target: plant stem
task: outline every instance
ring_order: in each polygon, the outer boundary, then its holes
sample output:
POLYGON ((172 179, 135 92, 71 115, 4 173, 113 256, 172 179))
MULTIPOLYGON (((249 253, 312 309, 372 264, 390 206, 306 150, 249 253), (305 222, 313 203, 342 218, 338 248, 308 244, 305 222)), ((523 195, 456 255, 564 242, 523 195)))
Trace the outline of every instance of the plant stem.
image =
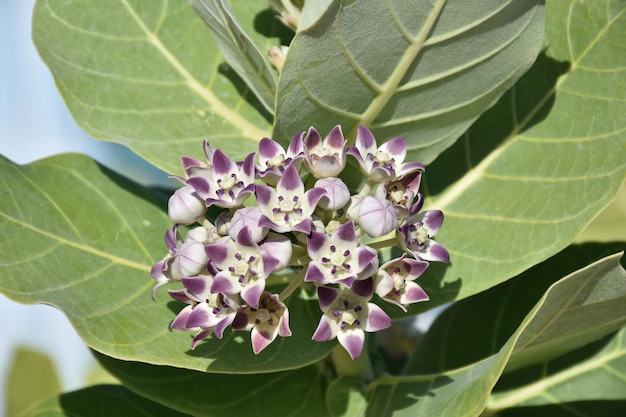
POLYGON ((302 269, 294 278, 291 282, 279 295, 280 301, 283 301, 288 297, 304 282, 304 278, 306 269, 302 269))

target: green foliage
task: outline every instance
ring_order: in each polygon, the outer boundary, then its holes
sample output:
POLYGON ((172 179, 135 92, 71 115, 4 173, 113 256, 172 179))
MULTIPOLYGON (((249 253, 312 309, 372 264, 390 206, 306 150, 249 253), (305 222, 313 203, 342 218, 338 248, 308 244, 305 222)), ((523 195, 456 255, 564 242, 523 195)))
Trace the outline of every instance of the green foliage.
POLYGON ((14 350, 14 356, 11 367, 7 376, 5 397, 8 400, 4 410, 6 417, 15 417, 21 414, 35 404, 41 401, 58 394, 62 391, 58 376, 54 365, 51 359, 44 354, 24 347, 20 347, 14 350))
POLYGON ((171 224, 165 212, 167 194, 139 186, 82 156, 63 154, 22 167, 2 158, 0 189, 0 292, 18 302, 51 304, 62 310, 105 368, 126 386, 98 386, 60 396, 31 410, 28 415, 156 415, 415 416, 611 415, 626 404, 626 345, 624 341, 626 273, 618 261, 626 243, 610 241, 624 221, 619 203, 602 227, 587 235, 606 243, 570 246, 577 236, 615 198, 626 177, 626 2, 615 0, 586 2, 526 0, 492 1, 331 0, 305 6, 301 25, 293 38, 261 0, 199 0, 185 1, 121 0, 117 2, 38 0, 34 11, 33 38, 76 122, 94 137, 124 144, 159 168, 180 175, 179 155, 200 156, 203 137, 237 160, 257 149, 258 141, 267 135, 285 143, 296 133, 314 125, 323 135, 339 123, 351 141, 359 124, 370 127, 380 142, 401 134, 409 141, 409 157, 428 163, 423 183, 427 208, 444 210, 446 221, 436 239, 451 252, 451 265, 432 265, 419 281, 432 300, 409 309, 412 315, 444 303, 453 302, 415 346, 403 372, 393 376, 376 366, 364 378, 339 374, 325 358, 336 344, 310 341, 320 315, 316 299, 303 291, 288 299, 293 337, 278 339, 257 356, 252 353, 248 333, 227 331, 222 341, 212 338, 189 350, 190 336, 166 327, 183 305, 170 300, 161 288, 152 302, 150 267, 166 253, 162 235, 171 224), (290 44, 283 71, 277 76, 264 56, 267 47, 290 44))

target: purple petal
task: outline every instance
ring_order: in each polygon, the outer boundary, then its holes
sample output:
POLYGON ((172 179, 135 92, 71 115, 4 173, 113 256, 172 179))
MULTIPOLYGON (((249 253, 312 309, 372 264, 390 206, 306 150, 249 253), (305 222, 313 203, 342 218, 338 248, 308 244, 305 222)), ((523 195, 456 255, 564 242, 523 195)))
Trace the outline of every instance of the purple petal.
POLYGON ((341 292, 339 289, 334 288, 330 287, 321 286, 317 288, 317 293, 319 301, 320 307, 323 311, 327 311, 330 305, 335 302, 336 299, 340 296, 341 292))
POLYGON ((219 176, 231 173, 237 171, 237 166, 233 160, 228 157, 225 153, 218 149, 214 153, 212 163, 214 172, 219 176))
POLYGON ((197 345, 200 341, 212 334, 212 329, 205 329, 203 330, 202 330, 194 337, 192 341, 191 347, 192 351, 197 345))
POLYGON ((401 137, 396 137, 381 145, 379 150, 390 155, 395 161, 397 165, 403 162, 406 156, 407 146, 407 142, 405 138, 401 137))
POLYGON ((407 281, 405 284, 405 289, 404 293, 401 297, 401 301, 408 304, 417 302, 428 301, 429 297, 422 287, 415 283, 411 281, 407 281))
POLYGON ((197 277, 189 278, 191 277, 182 277, 181 280, 183 285, 193 294, 200 294, 204 293, 207 289, 207 284, 208 282, 204 279, 197 277))
POLYGON ((442 211, 438 210, 430 210, 422 213, 423 217, 422 221, 430 237, 434 236, 438 232, 442 225, 444 220, 444 216, 442 211))
POLYGON ((309 149, 311 149, 315 147, 320 145, 322 141, 320 136, 316 129, 312 127, 310 127, 303 142, 304 142, 304 146, 309 149))
POLYGON ((210 191, 210 185, 208 180, 202 177, 194 177, 187 179, 186 184, 194 189, 200 197, 205 198, 207 197, 210 191))
MULTIPOLYGON (((312 231, 307 240, 307 251, 309 255, 313 258, 317 258, 315 255, 317 254, 327 241, 330 238, 324 233, 312 231)), ((354 234, 354 229, 353 232, 354 234)))
POLYGON ((258 331, 255 326, 251 332, 251 341, 253 350, 255 354, 257 354, 270 344, 276 337, 276 333, 271 334, 273 335, 264 334, 258 331))
POLYGON ((168 290, 168 293, 174 300, 186 303, 190 303, 195 302, 185 293, 187 292, 183 289, 179 289, 181 290, 168 290))
POLYGON ((259 305, 259 300, 265 288, 265 280, 259 279, 247 285, 241 292, 241 298, 251 307, 257 309, 259 305))
POLYGON ((351 288, 352 292, 353 292, 359 296, 368 300, 372 297, 373 293, 373 281, 370 277, 368 279, 356 281, 351 288))
POLYGON ((251 233, 247 226, 243 226, 237 235, 237 239, 236 240, 237 244, 243 246, 251 248, 257 248, 258 246, 253 238, 251 233))
POLYGON ((265 160, 269 160, 276 156, 281 154, 285 154, 284 149, 276 142, 268 138, 263 138, 259 144, 259 158, 262 165, 265 160))
POLYGON ((291 241, 286 236, 270 233, 262 244, 261 249, 262 254, 271 256, 279 261, 274 267, 277 270, 283 269, 289 265, 293 251, 293 247, 291 241))
POLYGON ((307 282, 319 282, 323 284, 327 283, 329 281, 325 275, 322 270, 318 267, 314 261, 309 263, 305 276, 304 281, 307 282))
POLYGON ((220 243, 210 244, 205 246, 205 253, 215 264, 219 265, 223 263, 226 259, 229 252, 229 248, 226 243, 222 242, 220 243))
POLYGON ((299 132, 298 134, 294 135, 294 136, 291 141, 288 150, 288 152, 290 156, 295 157, 303 153, 304 152, 304 148, 303 139, 304 132, 299 132))
POLYGON ((241 168, 241 172, 245 175, 245 178, 241 178, 245 183, 249 183, 254 180, 255 170, 254 157, 255 159, 255 153, 250 153, 245 159, 242 164, 241 168))
POLYGON ((174 320, 171 325, 172 329, 181 330, 188 330, 187 326, 186 324, 189 316, 192 311, 192 307, 193 306, 189 305, 184 308, 184 309, 180 311, 174 320))
POLYGON ((353 360, 357 359, 360 355, 362 351, 365 338, 363 330, 359 329, 351 329, 344 331, 338 331, 337 338, 339 342, 346 350, 349 354, 353 360))
POLYGON ((289 313, 288 309, 285 309, 282 318, 280 322, 279 331, 279 335, 283 337, 287 337, 292 335, 292 333, 289 324, 289 313))
POLYGON ((333 236, 338 238, 346 242, 356 242, 356 236, 353 222, 349 221, 338 228, 333 234, 333 236))
POLYGON ((187 330, 196 327, 206 327, 207 323, 209 319, 209 314, 207 310, 208 306, 204 302, 196 306, 191 312, 186 323, 187 330))
POLYGON ((397 169, 396 174, 399 176, 405 175, 418 171, 422 171, 426 168, 425 167, 421 162, 419 162, 412 161, 407 163, 403 164, 397 169))
POLYGON ((377 252, 373 249, 367 246, 361 246, 358 255, 358 263, 359 271, 363 271, 368 265, 372 263, 376 260, 376 264, 378 264, 377 257, 377 252))
POLYGON ((319 323, 311 339, 316 341, 321 342, 333 339, 336 335, 336 331, 328 319, 324 314, 321 318, 319 323))
POLYGON ((369 332, 373 332, 381 330, 390 327, 392 323, 392 321, 388 315, 377 305, 372 303, 368 303, 369 315, 368 313, 367 321, 365 326, 365 330, 369 332))
POLYGON ((298 231, 303 233, 308 234, 311 232, 312 224, 312 219, 310 218, 306 218, 301 222, 297 224, 292 226, 291 229, 293 231, 298 231))
POLYGON ((214 279, 210 289, 210 293, 223 293, 232 294, 237 292, 238 287, 234 285, 231 279, 220 273, 214 279))
POLYGON ((362 157, 366 157, 368 153, 375 153, 376 147, 376 142, 375 138, 370 130, 363 126, 359 126, 358 129, 355 144, 359 152, 362 157))
POLYGON ((304 186, 296 169, 294 166, 290 165, 285 170, 282 176, 277 185, 279 192, 283 190, 286 191, 292 191, 301 194, 304 190, 304 186))
POLYGON ((417 252, 418 256, 422 259, 429 261, 433 261, 449 263, 449 254, 447 250, 442 246, 436 242, 430 239, 425 242, 426 248, 425 250, 417 252))
POLYGON ((272 199, 272 195, 275 194, 275 190, 267 185, 256 185, 255 190, 256 199, 259 206, 267 206, 272 199))
POLYGON ((305 194, 308 204, 313 210, 318 203, 321 198, 325 195, 327 191, 323 188, 316 187, 307 191, 305 194))
POLYGON ((324 141, 325 141, 326 146, 331 147, 337 149, 343 149, 345 145, 345 140, 340 125, 337 125, 329 132, 324 141))

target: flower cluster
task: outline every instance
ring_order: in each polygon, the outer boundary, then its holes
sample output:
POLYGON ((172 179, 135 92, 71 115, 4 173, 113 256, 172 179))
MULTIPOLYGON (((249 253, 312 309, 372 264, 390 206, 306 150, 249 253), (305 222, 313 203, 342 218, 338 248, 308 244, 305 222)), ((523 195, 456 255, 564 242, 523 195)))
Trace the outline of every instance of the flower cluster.
POLYGON ((408 143, 400 136, 378 146, 372 133, 364 127, 359 127, 354 146, 348 146, 338 125, 323 139, 313 127, 294 136, 287 149, 268 138, 260 140, 257 164, 254 152, 238 163, 204 141, 205 161, 182 156, 183 175, 175 177, 184 185, 169 200, 168 213, 175 226, 164 235, 168 254, 153 266, 152 275, 157 282, 154 288, 178 280, 183 288, 169 291, 170 297, 187 304, 173 321, 171 328, 195 332, 191 348, 210 335, 222 338, 226 328, 251 331, 252 351, 259 353, 278 336, 290 336, 289 313, 285 300, 301 285, 315 286, 322 317, 312 337, 316 342, 337 338, 353 359, 361 354, 366 332, 378 331, 391 325, 391 319, 373 300, 374 295, 405 310, 408 304, 429 300, 427 293, 414 281, 426 270, 429 261, 448 262, 449 256, 445 248, 432 239, 442 225, 444 215, 439 210, 420 211, 424 200, 418 191, 424 166, 417 162, 404 162, 408 143), (349 155, 357 161, 367 181, 354 196, 340 177, 349 155), (290 284, 278 295, 268 290, 267 280, 279 273, 292 278, 290 284), (378 249, 398 245, 405 254, 380 264, 378 249), (206 211, 214 205, 219 213, 211 222, 206 211), (184 240, 180 235, 181 225, 189 227, 184 240))

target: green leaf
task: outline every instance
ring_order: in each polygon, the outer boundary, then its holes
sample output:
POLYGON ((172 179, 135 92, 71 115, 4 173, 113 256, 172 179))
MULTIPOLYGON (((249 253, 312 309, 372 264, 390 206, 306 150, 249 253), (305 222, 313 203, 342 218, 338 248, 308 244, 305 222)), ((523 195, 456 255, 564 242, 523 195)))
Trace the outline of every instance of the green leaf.
POLYGON ((187 415, 162 406, 139 396, 133 393, 123 386, 111 385, 100 385, 64 394, 40 404, 26 412, 22 417, 63 417, 67 416, 78 417, 142 416, 149 417, 183 417, 187 415))
MULTIPOLYGON (((559 315, 554 310, 553 305, 560 301, 564 295, 569 295, 572 300, 568 308, 583 307, 587 301, 601 302, 608 294, 600 295, 591 290, 588 301, 578 296, 581 287, 601 290, 612 284, 618 275, 623 280, 626 272, 619 264, 619 256, 611 256, 597 262, 564 278, 550 287, 546 293, 524 320, 517 330, 497 353, 474 364, 458 369, 437 374, 380 378, 372 383, 367 390, 368 409, 366 415, 370 416, 407 415, 437 415, 476 416, 480 415, 487 402, 490 392, 504 370, 514 350, 523 346, 525 340, 532 339, 539 327, 553 319, 558 319, 559 315)), ((622 292, 626 292, 626 285, 622 285, 622 292)))
POLYGON ((61 385, 54 365, 50 357, 42 353, 21 346, 14 351, 14 355, 6 381, 6 390, 7 408, 5 409, 7 417, 14 417, 19 415, 34 404, 48 398, 61 392, 61 385))
POLYGON ((227 332, 223 340, 211 338, 190 351, 191 333, 170 331, 168 326, 185 304, 171 300, 163 289, 157 293, 158 301, 154 302, 150 295, 154 280, 149 276, 152 265, 167 253, 162 234, 172 225, 163 210, 166 204, 165 200, 98 165, 89 158, 76 155, 52 157, 21 168, 4 159, 0 160, 0 194, 5 196, 0 202, 0 223, 3 233, 0 242, 0 292, 17 302, 50 304, 62 309, 88 346, 111 357, 213 372, 234 373, 270 372, 301 367, 325 357, 336 342, 317 343, 310 340, 321 315, 316 299, 295 294, 287 301, 292 317, 290 323, 294 336, 278 339, 258 355, 253 355, 248 332, 227 332))
MULTIPOLYGON (((226 60, 229 64, 253 92, 269 113, 273 114, 275 103, 276 77, 271 65, 244 30, 225 0, 190 0, 194 8, 212 32, 226 60)), ((246 7, 250 7, 250 2, 246 2, 246 7)))
MULTIPOLYGON (((598 400, 611 401, 626 401, 626 329, 622 329, 618 333, 570 354, 538 366, 509 374, 503 378, 503 385, 514 385, 500 388, 500 382, 489 400, 488 408, 491 412, 518 407, 522 410, 528 407, 561 403, 565 409, 578 409, 577 402, 598 400)), ((582 415, 600 415, 595 413, 586 414, 583 411, 582 415)))
POLYGON ((39 52, 51 71, 60 92, 77 123, 93 137, 123 144, 166 172, 179 173, 179 155, 201 155, 204 137, 237 159, 257 149, 258 140, 268 135, 269 124, 254 96, 232 72, 221 65, 223 58, 216 43, 203 23, 186 1, 124 0, 113 2, 90 0, 37 0, 33 18, 33 38, 39 52))
POLYGON ((279 83, 274 139, 286 141, 296 132, 314 126, 325 135, 335 124, 341 124, 347 136, 353 140, 357 126, 362 125, 370 127, 381 143, 395 136, 405 136, 409 142, 409 157, 428 163, 449 146, 529 68, 539 51, 543 32, 543 6, 539 0, 495 1, 395 1, 364 0, 360 1, 334 1, 316 23, 297 34, 291 45, 279 83))
POLYGON ((96 355, 98 361, 128 387, 143 396, 182 412, 190 413, 195 416, 249 416, 253 417, 296 416, 322 417, 328 415, 324 400, 325 378, 317 366, 310 366, 295 370, 275 373, 252 375, 232 375, 210 374, 170 367, 150 365, 136 362, 125 362, 101 355, 96 355))
POLYGON ((452 261, 450 267, 424 279, 425 286, 437 288, 443 284, 457 283, 459 289, 456 298, 462 298, 492 287, 542 261, 567 246, 616 195, 626 176, 626 99, 626 55, 622 41, 626 26, 626 3, 612 0, 589 2, 563 1, 548 2, 546 17, 546 50, 531 69, 497 105, 483 116, 455 146, 443 154, 425 173, 426 188, 432 197, 426 207, 444 210, 446 220, 436 239, 450 251, 452 261))
POLYGON ((347 416, 354 417, 364 415, 367 405, 364 394, 364 386, 362 378, 346 376, 341 376, 332 381, 327 388, 326 401, 330 415, 334 417, 347 416))
MULTIPOLYGON (((444 311, 435 321, 416 348, 409 366, 409 373, 424 373, 439 372, 465 366, 496 353, 516 330, 529 310, 534 306, 548 288, 560 278, 598 259, 626 248, 626 242, 610 244, 588 244, 569 247, 553 257, 506 282, 483 292, 455 303, 444 311)), ((591 342, 620 327, 619 321, 626 318, 624 298, 626 294, 626 283, 623 278, 617 277, 616 281, 607 283, 613 285, 612 292, 602 303, 579 306, 573 311, 562 303, 573 300, 571 296, 565 295, 549 307, 561 308, 550 324, 537 335, 537 341, 543 339, 543 343, 537 343, 533 349, 523 349, 515 351, 507 367, 508 371, 525 364, 523 358, 533 363, 543 362, 553 357, 591 342)), ((584 293, 585 289, 581 285, 580 291, 584 293)))

